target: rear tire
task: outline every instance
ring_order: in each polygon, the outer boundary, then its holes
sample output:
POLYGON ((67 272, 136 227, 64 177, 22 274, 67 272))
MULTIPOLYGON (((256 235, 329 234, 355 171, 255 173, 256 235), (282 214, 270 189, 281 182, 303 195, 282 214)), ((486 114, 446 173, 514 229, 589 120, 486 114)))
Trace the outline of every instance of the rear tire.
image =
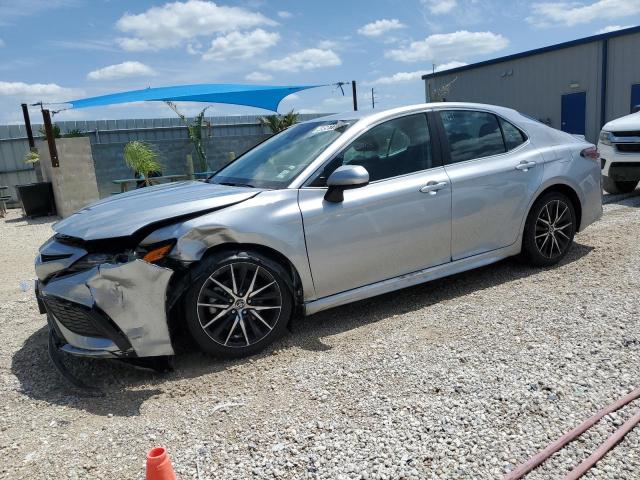
POLYGON ((611 194, 618 194, 629 193, 635 190, 635 189, 639 181, 614 181, 610 178, 604 175, 602 179, 603 183, 603 187, 605 191, 611 194))
POLYGON ((558 192, 549 192, 536 200, 529 213, 524 229, 522 255, 527 262, 535 266, 546 267, 558 263, 567 253, 572 245, 576 229, 576 218, 574 206, 567 196, 558 192))
POLYGON ((185 295, 185 314, 189 332, 202 351, 223 358, 236 358, 255 354, 277 339, 284 335, 294 309, 291 284, 285 270, 277 263, 255 252, 246 251, 216 253, 201 261, 194 271, 195 280, 185 295))

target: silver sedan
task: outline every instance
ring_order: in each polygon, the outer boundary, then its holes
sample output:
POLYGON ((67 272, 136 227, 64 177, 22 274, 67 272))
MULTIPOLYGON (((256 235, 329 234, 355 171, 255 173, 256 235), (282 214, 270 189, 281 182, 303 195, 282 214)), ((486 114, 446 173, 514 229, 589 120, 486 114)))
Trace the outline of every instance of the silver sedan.
POLYGON ((225 358, 255 353, 286 332, 291 319, 474 268, 518 254, 535 266, 550 266, 561 260, 571 247, 574 235, 602 215, 600 163, 594 145, 546 126, 511 109, 478 104, 442 103, 417 105, 380 112, 342 114, 297 124, 253 148, 204 182, 184 182, 144 188, 96 202, 54 225, 55 235, 41 247, 36 263, 39 305, 48 318, 52 346, 73 355, 113 358, 173 356, 177 333, 186 331, 203 351, 225 358))

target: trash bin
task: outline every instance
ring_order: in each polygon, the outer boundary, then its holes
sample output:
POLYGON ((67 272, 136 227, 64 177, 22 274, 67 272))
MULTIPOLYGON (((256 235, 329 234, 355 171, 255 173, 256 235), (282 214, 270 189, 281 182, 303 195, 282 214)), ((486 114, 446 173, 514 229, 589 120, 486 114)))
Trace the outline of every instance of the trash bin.
POLYGON ((55 200, 54 199, 52 185, 50 182, 39 182, 30 184, 16 185, 15 187, 24 212, 27 217, 31 217, 52 215, 56 214, 55 200))

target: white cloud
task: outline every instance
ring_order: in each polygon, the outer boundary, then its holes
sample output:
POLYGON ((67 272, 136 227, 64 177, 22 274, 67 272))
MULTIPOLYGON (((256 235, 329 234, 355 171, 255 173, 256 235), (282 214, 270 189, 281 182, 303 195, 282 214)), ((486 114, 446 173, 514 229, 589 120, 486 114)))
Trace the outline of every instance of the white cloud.
POLYGON ((467 63, 458 61, 450 61, 452 62, 443 63, 445 64, 436 65, 435 71, 438 72, 442 71, 456 68, 468 65, 467 63))
POLYGON ((448 13, 452 10, 457 6, 457 0, 422 0, 422 3, 427 6, 432 14, 444 14, 448 13))
POLYGON ((630 28, 633 26, 631 25, 627 25, 623 26, 617 25, 611 25, 605 27, 601 29, 596 32, 598 34, 610 33, 611 32, 620 30, 630 28))
POLYGON ((341 46, 340 42, 333 40, 323 40, 318 43, 317 47, 321 49, 337 49, 341 47, 341 46))
POLYGON ((288 19, 292 17, 294 15, 290 12, 286 11, 278 11, 277 13, 278 17, 279 17, 283 19, 288 19))
POLYGON ((501 35, 490 32, 471 32, 464 30, 446 34, 434 34, 420 41, 415 41, 403 48, 385 51, 385 57, 404 62, 427 61, 437 61, 451 58, 458 59, 495 52, 508 47, 508 40, 501 35))
POLYGON ((26 101, 30 99, 37 100, 49 100, 53 99, 58 100, 62 100, 61 96, 68 96, 74 91, 52 83, 46 84, 37 83, 33 84, 29 84, 22 82, 8 82, 0 81, 0 96, 14 96, 26 101))
POLYGON ((186 49, 187 53, 191 55, 199 55, 203 54, 201 50, 202 46, 198 41, 187 44, 186 49))
MULTIPOLYGON (((364 82, 368 85, 389 85, 399 83, 421 80, 422 76, 433 72, 430 70, 418 70, 420 71, 406 72, 399 72, 389 76, 384 76, 369 82, 364 82)), ((467 65, 465 62, 453 61, 436 66, 435 71, 437 72, 451 69, 467 65)))
POLYGON ((87 79, 92 80, 110 80, 131 77, 153 76, 157 74, 152 68, 138 61, 125 61, 125 62, 118 64, 107 66, 103 68, 92 71, 87 74, 87 79))
POLYGON ((156 48, 151 43, 146 40, 141 39, 137 38, 118 38, 116 41, 121 48, 126 51, 136 52, 140 51, 155 50, 156 48))
POLYGON ((267 32, 261 29, 257 29, 251 32, 243 33, 235 31, 223 36, 219 36, 212 41, 210 49, 204 53, 203 58, 205 60, 244 59, 250 58, 264 51, 277 44, 281 36, 277 33, 267 32))
POLYGON ((622 18, 640 13, 640 0, 599 0, 589 4, 583 4, 572 2, 546 2, 538 3, 533 5, 533 15, 527 18, 528 21, 539 26, 546 26, 557 24, 571 26, 598 20, 622 18))
POLYGON ((244 79, 254 82, 263 82, 268 81, 273 79, 272 75, 261 72, 255 71, 257 72, 252 72, 246 75, 244 79))
POLYGON ((210 1, 196 0, 188 0, 184 2, 178 1, 150 8, 143 13, 137 14, 126 13, 116 22, 116 28, 131 36, 117 40, 123 49, 132 51, 155 50, 179 46, 188 41, 200 36, 231 32, 242 29, 255 27, 261 25, 275 25, 276 23, 260 13, 239 7, 219 6, 210 1))
POLYGON ((405 28, 406 26, 397 19, 382 19, 367 24, 362 27, 358 29, 358 33, 365 36, 372 37, 376 37, 381 35, 389 31, 405 28))
POLYGON ((429 73, 429 72, 425 70, 409 72, 399 72, 392 75, 382 77, 367 83, 373 85, 387 85, 412 81, 421 79, 422 75, 429 73))
POLYGON ((50 42, 51 46, 62 49, 84 51, 94 51, 117 52, 118 50, 112 41, 96 40, 83 39, 81 40, 54 40, 50 42))
POLYGON ((341 65, 341 60, 339 56, 331 50, 326 50, 315 48, 311 48, 291 54, 280 59, 270 61, 263 64, 263 68, 270 70, 280 71, 297 72, 301 70, 310 70, 325 67, 341 65))

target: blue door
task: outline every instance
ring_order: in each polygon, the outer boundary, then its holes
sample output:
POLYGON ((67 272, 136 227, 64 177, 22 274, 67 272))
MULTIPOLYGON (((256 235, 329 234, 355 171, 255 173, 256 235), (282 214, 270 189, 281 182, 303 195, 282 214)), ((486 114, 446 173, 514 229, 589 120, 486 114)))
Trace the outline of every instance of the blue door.
POLYGON ((630 113, 634 113, 635 112, 640 111, 640 84, 633 84, 631 90, 631 98, 630 113))
POLYGON ((561 107, 561 130, 567 133, 585 135, 586 104, 586 92, 578 92, 576 93, 566 94, 562 96, 561 107))

